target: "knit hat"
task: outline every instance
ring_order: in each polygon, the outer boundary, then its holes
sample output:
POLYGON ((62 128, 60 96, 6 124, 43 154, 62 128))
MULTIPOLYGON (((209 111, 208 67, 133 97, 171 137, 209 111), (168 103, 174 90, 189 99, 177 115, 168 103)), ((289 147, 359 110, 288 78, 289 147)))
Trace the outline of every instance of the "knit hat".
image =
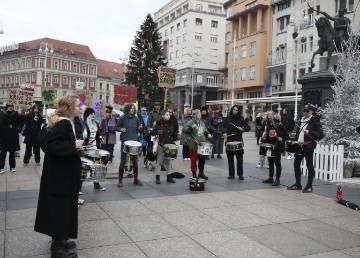
POLYGON ((195 116, 200 113, 200 110, 196 109, 194 111, 193 109, 192 115, 195 116))
POLYGON ((91 108, 87 108, 84 113, 84 121, 86 121, 89 115, 93 113, 95 113, 95 111, 91 108))
POLYGON ((206 110, 204 111, 208 111, 208 110, 206 106, 202 106, 204 107, 201 107, 201 111, 206 110))

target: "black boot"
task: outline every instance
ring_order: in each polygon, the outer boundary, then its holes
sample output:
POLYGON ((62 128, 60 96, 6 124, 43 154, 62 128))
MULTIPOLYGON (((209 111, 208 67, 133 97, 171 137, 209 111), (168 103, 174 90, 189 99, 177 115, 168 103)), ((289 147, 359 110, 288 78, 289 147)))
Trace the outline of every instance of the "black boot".
MULTIPOLYGON (((67 248, 66 246, 73 241, 61 240, 54 240, 53 238, 51 246, 51 258, 74 258, 78 257, 77 253, 72 250, 67 248)), ((72 246, 75 244, 75 248, 76 246, 76 244, 74 242, 72 246)))
POLYGON ((156 175, 156 184, 161 184, 160 177, 160 175, 156 175))
POLYGON ((167 175, 167 182, 171 183, 175 183, 175 180, 169 175, 167 175))
POLYGON ((197 177, 204 179, 204 180, 208 180, 208 177, 205 175, 203 170, 200 170, 199 172, 199 176, 197 177))
POLYGON ((197 178, 197 176, 196 172, 192 172, 192 176, 193 178, 197 178))
POLYGON ((133 168, 134 176, 134 184, 140 186, 144 185, 143 184, 138 178, 138 168, 133 167, 135 168, 133 168))
POLYGON ((123 181, 124 167, 119 167, 119 178, 118 185, 116 186, 120 187, 123 187, 123 181))

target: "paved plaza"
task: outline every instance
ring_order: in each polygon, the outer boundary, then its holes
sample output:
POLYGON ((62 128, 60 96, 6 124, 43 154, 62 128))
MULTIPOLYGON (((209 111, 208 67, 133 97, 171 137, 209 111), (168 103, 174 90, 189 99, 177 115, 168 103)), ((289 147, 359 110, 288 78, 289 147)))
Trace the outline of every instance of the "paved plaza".
MULTIPOLYGON (((245 133, 244 181, 227 179, 228 174, 226 154, 222 159, 214 159, 206 161, 205 172, 209 177, 204 192, 193 192, 189 190, 189 161, 183 161, 180 153, 177 160, 172 161, 174 170, 186 174, 185 179, 177 179, 175 184, 167 183, 162 171, 162 185, 155 185, 155 174, 140 166, 140 178, 144 183, 143 187, 134 185, 131 178, 125 178, 123 188, 117 188, 117 170, 120 162, 119 155, 119 143, 116 147, 114 163, 108 165, 108 175, 106 181, 102 184, 107 190, 103 192, 94 191, 92 183, 86 181, 83 188, 85 203, 79 209, 79 237, 76 241, 78 257, 246 257, 360 257, 360 211, 356 211, 335 202, 337 182, 314 180, 314 194, 305 194, 300 191, 288 191, 285 187, 294 183, 293 160, 282 159, 283 171, 279 188, 264 184, 260 181, 268 177, 267 168, 255 169, 258 159, 258 148, 255 143, 254 132, 245 133)), ((17 172, 0 175, 0 257, 50 257, 50 238, 33 231, 42 166, 36 166, 32 158, 28 167, 22 167, 22 159, 25 146, 22 145, 22 158, 17 158, 17 172)), ((360 205, 360 185, 350 183, 343 185, 343 198, 360 205)), ((301 184, 306 185, 306 177, 301 184)))

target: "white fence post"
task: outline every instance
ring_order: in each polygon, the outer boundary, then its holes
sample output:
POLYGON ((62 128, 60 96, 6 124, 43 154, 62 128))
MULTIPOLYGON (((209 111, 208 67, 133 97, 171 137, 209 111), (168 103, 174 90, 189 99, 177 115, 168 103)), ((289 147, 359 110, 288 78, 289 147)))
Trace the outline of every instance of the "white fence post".
MULTIPOLYGON (((344 150, 344 145, 335 145, 331 144, 330 146, 317 144, 316 148, 314 151, 314 160, 315 178, 323 180, 331 180, 338 181, 343 179, 343 172, 344 150)), ((304 158, 301 165, 302 175, 307 176, 308 172, 305 159, 304 158)))

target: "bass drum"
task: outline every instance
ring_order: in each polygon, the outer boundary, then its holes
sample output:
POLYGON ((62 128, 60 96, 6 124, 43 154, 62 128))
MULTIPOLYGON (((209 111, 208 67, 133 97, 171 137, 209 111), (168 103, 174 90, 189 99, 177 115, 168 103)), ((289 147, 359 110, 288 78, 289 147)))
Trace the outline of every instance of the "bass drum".
POLYGON ((198 178, 190 178, 189 185, 190 183, 190 190, 193 191, 204 191, 205 189, 205 185, 206 181, 204 179, 198 178))

